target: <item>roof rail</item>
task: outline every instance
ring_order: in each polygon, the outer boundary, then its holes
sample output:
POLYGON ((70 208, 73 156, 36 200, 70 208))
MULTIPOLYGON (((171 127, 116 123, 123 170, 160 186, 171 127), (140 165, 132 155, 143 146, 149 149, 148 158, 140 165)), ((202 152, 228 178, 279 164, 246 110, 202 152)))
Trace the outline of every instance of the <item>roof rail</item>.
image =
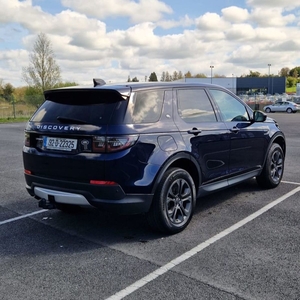
POLYGON ((105 85, 106 83, 103 79, 99 79, 93 78, 94 87, 98 86, 98 85, 102 86, 100 85, 105 85))

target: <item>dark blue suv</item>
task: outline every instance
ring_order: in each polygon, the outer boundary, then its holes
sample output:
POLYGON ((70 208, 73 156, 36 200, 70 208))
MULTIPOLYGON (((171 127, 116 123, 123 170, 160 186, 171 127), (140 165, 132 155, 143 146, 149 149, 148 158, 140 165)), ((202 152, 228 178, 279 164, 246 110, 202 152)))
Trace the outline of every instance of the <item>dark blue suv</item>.
POLYGON ((26 185, 29 194, 39 200, 39 206, 47 209, 54 208, 66 211, 82 206, 90 206, 109 211, 125 214, 145 213, 152 228, 169 233, 177 233, 184 229, 191 220, 197 198, 206 193, 222 189, 255 176, 259 185, 266 188, 275 188, 280 182, 283 175, 286 146, 285 138, 275 121, 259 111, 254 111, 231 92, 219 86, 206 84, 144 82, 142 83, 105 84, 102 80, 94 80, 94 87, 74 87, 50 90, 44 93, 45 101, 28 122, 25 132, 25 143, 23 151, 26 185))

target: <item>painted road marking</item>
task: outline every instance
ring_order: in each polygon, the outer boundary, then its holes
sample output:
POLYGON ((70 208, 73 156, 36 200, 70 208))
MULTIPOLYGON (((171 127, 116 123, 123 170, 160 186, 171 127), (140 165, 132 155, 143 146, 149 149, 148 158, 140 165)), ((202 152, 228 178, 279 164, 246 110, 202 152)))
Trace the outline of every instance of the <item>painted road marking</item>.
POLYGON ((4 221, 1 221, 0 224, 1 225, 16 221, 21 219, 29 217, 46 211, 48 210, 43 210, 45 209, 37 211, 36 211, 28 214, 19 216, 14 218, 8 219, 4 221))
MULTIPOLYGON (((148 283, 154 280, 161 275, 165 274, 173 268, 201 251, 224 237, 240 228, 246 224, 250 222, 293 195, 300 191, 300 186, 293 190, 277 199, 245 218, 200 244, 178 257, 144 277, 122 290, 118 292, 106 299, 107 300, 117 300, 122 299, 135 291, 139 289, 148 283)), ((43 209, 24 215, 23 215, 0 222, 0 225, 6 224, 12 222, 48 211, 43 209)), ((299 185, 299 183, 289 182, 285 181, 284 183, 288 183, 292 184, 299 185)))
POLYGON ((272 202, 240 221, 221 232, 217 234, 211 238, 188 251, 161 267, 139 280, 135 282, 129 286, 106 299, 107 300, 117 300, 122 299, 127 296, 139 289, 148 283, 154 280, 161 275, 165 274, 173 268, 201 251, 224 237, 240 228, 258 217, 272 208, 290 197, 300 191, 300 186, 272 202))

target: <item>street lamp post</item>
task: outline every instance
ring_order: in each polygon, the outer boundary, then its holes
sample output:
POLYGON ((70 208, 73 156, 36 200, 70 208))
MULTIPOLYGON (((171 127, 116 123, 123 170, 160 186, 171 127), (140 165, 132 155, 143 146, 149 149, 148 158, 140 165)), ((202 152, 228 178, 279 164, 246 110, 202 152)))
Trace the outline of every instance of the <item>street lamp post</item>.
POLYGON ((270 85, 270 70, 271 64, 268 64, 268 94, 271 94, 270 85))
POLYGON ((212 75, 214 66, 212 65, 210 66, 211 72, 211 84, 212 82, 212 75))

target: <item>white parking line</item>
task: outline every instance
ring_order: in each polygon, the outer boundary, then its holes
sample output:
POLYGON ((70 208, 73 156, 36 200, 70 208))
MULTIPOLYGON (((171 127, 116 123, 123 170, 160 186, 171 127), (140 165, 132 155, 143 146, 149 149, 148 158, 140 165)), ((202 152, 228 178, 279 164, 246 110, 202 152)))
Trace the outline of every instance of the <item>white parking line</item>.
POLYGON ((296 182, 286 181, 280 181, 283 183, 291 184, 296 185, 300 185, 300 183, 296 182))
POLYGON ((1 221, 0 224, 1 225, 16 221, 21 219, 29 217, 43 212, 48 211, 44 209, 41 210, 37 211, 24 215, 19 216, 14 218, 8 219, 4 221, 1 221))
POLYGON ((148 283, 154 280, 161 275, 162 275, 181 263, 190 258, 212 244, 219 240, 243 226, 258 217, 272 208, 278 204, 300 191, 300 186, 272 202, 235 224, 202 243, 178 257, 139 280, 129 286, 106 299, 107 300, 117 300, 122 299, 135 291, 139 289, 148 283))

